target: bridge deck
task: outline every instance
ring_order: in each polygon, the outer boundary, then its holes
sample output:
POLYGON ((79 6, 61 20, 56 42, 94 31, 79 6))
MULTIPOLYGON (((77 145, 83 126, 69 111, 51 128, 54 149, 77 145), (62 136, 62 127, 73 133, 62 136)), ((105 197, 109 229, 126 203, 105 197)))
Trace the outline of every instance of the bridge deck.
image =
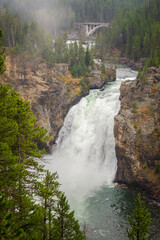
POLYGON ((77 25, 106 25, 111 24, 106 22, 104 23, 100 23, 86 22, 82 22, 78 23, 74 23, 77 25))

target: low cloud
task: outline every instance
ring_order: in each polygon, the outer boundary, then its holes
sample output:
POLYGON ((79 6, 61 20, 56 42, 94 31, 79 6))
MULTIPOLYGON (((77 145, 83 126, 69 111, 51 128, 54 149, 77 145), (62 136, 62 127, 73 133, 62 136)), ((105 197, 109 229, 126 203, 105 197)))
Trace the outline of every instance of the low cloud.
POLYGON ((24 19, 34 19, 39 25, 44 27, 49 31, 53 33, 54 33, 60 29, 69 27, 74 21, 75 17, 74 13, 71 8, 72 7, 67 6, 63 0, 0 0, 0 4, 1 6, 5 3, 9 3, 11 7, 14 11, 18 11, 22 15, 24 19))

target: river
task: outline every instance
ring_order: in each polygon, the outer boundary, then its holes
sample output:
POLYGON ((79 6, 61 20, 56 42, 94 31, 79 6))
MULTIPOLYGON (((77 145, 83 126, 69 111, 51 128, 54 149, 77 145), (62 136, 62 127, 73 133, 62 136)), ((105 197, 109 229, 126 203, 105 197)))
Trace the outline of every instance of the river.
MULTIPOLYGON (((129 79, 134 80, 138 73, 127 68, 117 68, 117 74, 116 81, 108 84, 104 90, 91 90, 88 96, 82 98, 80 102, 71 108, 65 119, 64 124, 59 133, 58 139, 53 147, 53 151, 51 155, 46 157, 47 161, 46 168, 53 172, 57 171, 59 176, 59 180, 62 185, 61 190, 65 191, 72 209, 75 210, 76 218, 80 221, 82 228, 85 228, 86 235, 88 240, 127 240, 126 229, 128 225, 127 215, 133 210, 133 200, 136 195, 136 191, 132 191, 125 187, 121 188, 113 183, 117 168, 117 161, 115 153, 115 142, 113 133, 114 123, 114 118, 120 109, 119 90, 122 81, 129 79)), ((157 219, 160 220, 160 216, 156 214, 156 210, 152 210, 154 220, 152 224, 153 228, 157 228, 157 219)), ((151 238, 155 240, 160 238, 151 238)))

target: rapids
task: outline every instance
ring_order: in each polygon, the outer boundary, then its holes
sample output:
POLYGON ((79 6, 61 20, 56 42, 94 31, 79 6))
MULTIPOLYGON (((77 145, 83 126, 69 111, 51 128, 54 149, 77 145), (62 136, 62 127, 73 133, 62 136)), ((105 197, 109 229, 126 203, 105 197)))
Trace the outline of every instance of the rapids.
POLYGON ((114 117, 118 112, 120 107, 119 94, 120 83, 126 79, 135 79, 137 74, 137 73, 128 69, 119 68, 117 71, 117 79, 115 82, 109 83, 103 91, 99 90, 91 90, 88 96, 82 98, 80 102, 71 108, 65 119, 64 124, 60 131, 56 144, 53 148, 53 153, 49 158, 52 160, 45 166, 52 171, 57 171, 60 178, 60 183, 62 183, 62 188, 71 200, 75 199, 75 200, 86 197, 94 190, 103 185, 111 185, 115 176, 117 168, 117 160, 115 154, 115 142, 113 133, 114 121, 114 117), (123 76, 125 72, 125 79, 123 76))
MULTIPOLYGON (((127 240, 126 227, 128 227, 128 220, 127 215, 131 214, 133 207, 133 200, 137 193, 127 188, 120 188, 113 183, 117 167, 117 161, 115 153, 115 142, 113 133, 114 123, 114 116, 118 113, 120 106, 119 96, 120 94, 119 89, 122 82, 128 79, 133 80, 137 77, 137 72, 130 70, 129 68, 119 67, 117 71, 116 81, 108 84, 104 90, 91 90, 88 96, 82 98, 80 102, 71 108, 65 119, 64 124, 59 133, 56 143, 53 147, 52 154, 45 157, 45 167, 52 172, 58 171, 59 181, 62 184, 61 189, 66 194, 72 209, 75 210, 75 216, 80 222, 82 229, 84 228, 88 240, 127 240)), ((152 231, 159 231, 160 214, 152 204, 148 206, 152 214, 152 231)), ((160 233, 151 239, 155 240, 160 239, 160 233)))

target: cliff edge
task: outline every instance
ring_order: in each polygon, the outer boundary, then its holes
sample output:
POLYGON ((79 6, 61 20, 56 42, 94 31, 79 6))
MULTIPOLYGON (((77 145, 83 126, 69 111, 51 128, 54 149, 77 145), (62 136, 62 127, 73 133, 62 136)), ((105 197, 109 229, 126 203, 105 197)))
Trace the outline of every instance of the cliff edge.
POLYGON ((116 154, 118 162, 118 168, 115 180, 116 182, 140 186, 142 189, 147 190, 151 197, 158 198, 160 201, 160 67, 158 68, 152 67, 147 70, 146 74, 141 75, 137 80, 123 82, 120 88, 120 92, 121 108, 119 114, 115 118, 114 132, 116 144, 116 154))
POLYGON ((0 83, 5 84, 10 84, 20 95, 24 99, 30 102, 31 108, 35 116, 38 120, 39 124, 47 129, 50 136, 50 140, 48 144, 48 151, 55 141, 59 130, 63 124, 66 115, 71 106, 78 102, 84 95, 88 94, 89 88, 102 88, 106 81, 116 78, 115 77, 116 75, 114 70, 110 70, 108 75, 108 79, 104 80, 99 69, 91 72, 92 77, 86 79, 74 78, 71 75, 68 69, 68 64, 56 64, 53 66, 51 66, 42 60, 42 59, 30 56, 25 57, 23 53, 16 56, 10 55, 6 56, 5 66, 6 64, 6 70, 4 74, 0 76, 0 83))

